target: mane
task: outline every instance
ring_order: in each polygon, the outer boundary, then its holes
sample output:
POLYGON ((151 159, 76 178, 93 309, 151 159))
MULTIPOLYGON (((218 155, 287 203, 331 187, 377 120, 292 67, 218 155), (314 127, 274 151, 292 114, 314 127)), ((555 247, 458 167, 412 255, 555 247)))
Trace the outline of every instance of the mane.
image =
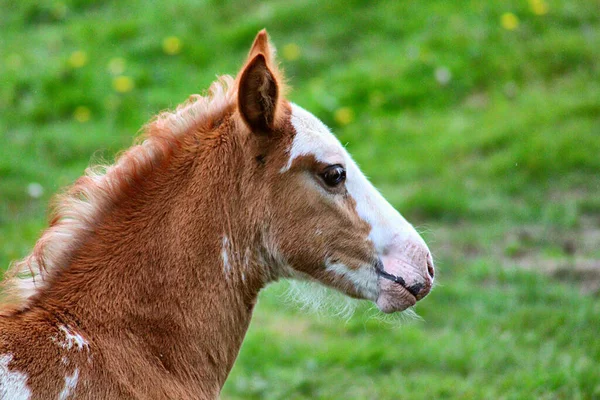
POLYGON ((235 101, 235 87, 233 78, 225 74, 212 83, 206 96, 193 95, 173 111, 161 112, 142 128, 142 134, 130 148, 117 157, 113 165, 101 165, 91 166, 86 169, 84 175, 62 194, 56 197, 51 208, 49 225, 35 245, 31 253, 23 259, 13 263, 6 272, 4 281, 0 285, 1 305, 0 315, 26 309, 29 305, 32 297, 45 287, 49 276, 60 271, 68 262, 73 253, 78 250, 89 234, 93 232, 94 226, 118 200, 132 181, 148 172, 168 155, 186 132, 204 122, 208 122, 217 118, 235 101))

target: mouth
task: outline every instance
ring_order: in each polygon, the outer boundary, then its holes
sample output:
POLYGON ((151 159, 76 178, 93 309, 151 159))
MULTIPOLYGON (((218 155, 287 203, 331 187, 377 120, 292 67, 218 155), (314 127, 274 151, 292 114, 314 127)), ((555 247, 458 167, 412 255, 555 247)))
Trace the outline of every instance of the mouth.
POLYGON ((416 284, 411 286, 407 286, 406 282, 402 277, 393 275, 388 273, 384 271, 383 266, 383 262, 379 258, 375 267, 377 275, 382 278, 393 282, 399 285, 403 288, 414 297, 417 298, 419 293, 424 286, 421 284, 416 284))
POLYGON ((380 259, 376 264, 376 272, 380 279, 380 293, 377 299, 376 303, 379 309, 385 313, 390 313, 402 311, 414 305, 419 300, 417 296, 420 289, 419 285, 408 286, 403 278, 383 271, 383 264, 380 259))

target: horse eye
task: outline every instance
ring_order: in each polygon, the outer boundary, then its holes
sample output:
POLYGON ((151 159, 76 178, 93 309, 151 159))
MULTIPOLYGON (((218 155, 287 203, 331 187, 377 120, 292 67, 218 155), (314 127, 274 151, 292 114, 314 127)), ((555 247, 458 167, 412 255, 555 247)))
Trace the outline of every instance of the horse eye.
POLYGON ((346 177, 346 170, 341 165, 337 164, 333 165, 327 167, 321 175, 325 183, 329 186, 333 187, 338 185, 345 181, 346 177))

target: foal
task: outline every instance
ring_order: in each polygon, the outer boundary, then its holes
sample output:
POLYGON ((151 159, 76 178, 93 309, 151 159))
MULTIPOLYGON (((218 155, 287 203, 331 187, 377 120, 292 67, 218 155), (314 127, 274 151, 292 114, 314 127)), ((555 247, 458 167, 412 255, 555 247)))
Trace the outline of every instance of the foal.
POLYGON ((430 292, 434 273, 430 251, 411 225, 375 190, 334 136, 315 116, 284 99, 282 78, 264 30, 257 35, 245 64, 236 78, 223 77, 211 86, 208 97, 194 96, 172 113, 163 113, 147 125, 143 142, 124 153, 115 164, 100 172, 89 169, 59 201, 49 226, 29 256, 11 268, 3 285, 4 298, 0 311, 0 399, 93 398, 216 399, 238 353, 260 289, 282 277, 317 281, 353 297, 374 301, 384 313, 405 310, 430 292))

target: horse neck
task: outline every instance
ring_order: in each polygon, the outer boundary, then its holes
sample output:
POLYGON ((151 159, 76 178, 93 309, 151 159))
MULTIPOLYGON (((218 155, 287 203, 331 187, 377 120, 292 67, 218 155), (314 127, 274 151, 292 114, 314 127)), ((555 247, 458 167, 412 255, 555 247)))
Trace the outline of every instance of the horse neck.
POLYGON ((202 162, 194 161, 189 152, 181 151, 170 158, 168 165, 157 169, 148 177, 139 181, 105 217, 72 259, 69 267, 53 278, 49 288, 40 298, 40 302, 57 313, 69 314, 89 336, 97 335, 95 343, 113 351, 105 351, 107 362, 120 363, 143 357, 135 363, 160 361, 173 376, 181 375, 210 391, 222 386, 236 357, 249 324, 253 307, 259 291, 266 282, 256 251, 257 238, 246 233, 256 231, 249 221, 258 219, 244 217, 243 207, 237 207, 231 200, 244 198, 237 183, 243 178, 230 171, 245 169, 234 165, 206 168, 214 161, 208 153, 202 162))

